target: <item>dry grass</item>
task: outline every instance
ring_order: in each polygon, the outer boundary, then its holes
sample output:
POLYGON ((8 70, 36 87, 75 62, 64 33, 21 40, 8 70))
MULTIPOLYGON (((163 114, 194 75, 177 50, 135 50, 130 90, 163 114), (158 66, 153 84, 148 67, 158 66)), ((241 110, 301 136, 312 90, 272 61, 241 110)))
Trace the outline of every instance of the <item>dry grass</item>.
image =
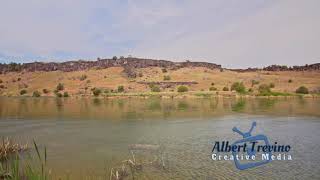
POLYGON ((24 151, 28 149, 28 144, 24 144, 24 145, 16 143, 11 139, 7 138, 3 138, 1 143, 0 146, 0 161, 7 160, 10 155, 24 151))
MULTIPOLYGON (((259 84, 252 86, 251 81, 255 80, 265 84, 275 83, 275 87, 272 91, 281 92, 294 93, 299 86, 305 86, 311 91, 320 91, 320 71, 296 72, 289 71, 285 72, 268 72, 264 71, 254 72, 248 72, 242 73, 226 70, 222 72, 199 67, 195 68, 183 68, 176 70, 169 70, 165 73, 158 67, 136 69, 143 76, 133 79, 127 78, 123 72, 123 68, 119 67, 113 67, 111 68, 97 70, 93 69, 85 71, 67 72, 61 72, 57 71, 51 72, 37 72, 15 73, 0 74, 0 78, 6 88, 0 90, 0 95, 9 96, 19 96, 20 89, 26 89, 28 93, 26 95, 32 95, 32 92, 37 90, 41 93, 43 89, 51 90, 46 96, 54 96, 54 91, 58 83, 63 83, 66 91, 71 95, 89 95, 93 93, 89 90, 94 87, 103 89, 116 90, 119 85, 123 85, 126 92, 135 93, 150 92, 150 88, 146 85, 140 84, 136 82, 143 81, 150 82, 159 81, 163 81, 163 76, 168 75, 172 78, 168 81, 195 81, 199 83, 190 86, 188 90, 195 91, 208 91, 212 83, 220 92, 225 86, 230 88, 232 82, 244 82, 247 89, 251 88, 255 91, 257 91, 259 84), (88 76, 85 80, 79 80, 82 75, 88 76), (293 82, 291 83, 287 82, 290 78, 293 82), (28 87, 22 87, 25 83, 28 87), (15 80, 20 77, 20 81, 15 80)), ((172 91, 176 91, 176 87, 160 90, 167 92, 172 91)))

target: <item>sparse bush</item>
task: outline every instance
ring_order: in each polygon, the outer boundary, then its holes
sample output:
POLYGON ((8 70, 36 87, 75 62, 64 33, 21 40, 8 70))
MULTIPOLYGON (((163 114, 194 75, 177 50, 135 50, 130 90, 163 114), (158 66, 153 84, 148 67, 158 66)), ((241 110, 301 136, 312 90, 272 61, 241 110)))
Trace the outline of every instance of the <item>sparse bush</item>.
POLYGON ((120 85, 122 86, 118 86, 118 92, 124 92, 124 86, 120 85))
POLYGON ((217 88, 212 86, 212 87, 209 88, 209 91, 216 91, 217 89, 217 88))
POLYGON ((225 86, 224 88, 223 86, 223 91, 229 91, 229 88, 225 86))
POLYGON ((271 90, 269 85, 265 84, 262 84, 260 85, 258 90, 259 90, 260 95, 267 95, 271 93, 271 90))
POLYGON ((20 95, 23 95, 27 93, 27 90, 24 89, 20 91, 20 95))
POLYGON ((214 86, 216 84, 213 82, 212 81, 211 86, 214 86))
POLYGON ((171 78, 169 75, 165 75, 163 79, 164 81, 168 81, 172 79, 171 78))
POLYGON ((296 88, 296 93, 304 94, 308 94, 309 92, 308 88, 307 88, 304 86, 300 86, 297 90, 296 88))
POLYGON ((35 97, 40 97, 41 95, 41 93, 40 92, 36 90, 37 91, 34 91, 32 96, 35 97))
POLYGON ((54 94, 58 97, 62 97, 63 96, 62 93, 58 92, 54 94))
POLYGON ((110 90, 109 89, 105 89, 104 92, 106 94, 110 93, 110 90))
POLYGON ((274 83, 270 83, 269 86, 270 88, 274 88, 275 86, 275 84, 274 83))
POLYGON ((166 68, 163 68, 162 71, 163 73, 167 73, 168 72, 166 68))
POLYGON ((177 90, 179 92, 187 92, 188 91, 188 87, 181 85, 183 86, 179 86, 177 90))
POLYGON ((81 75, 80 79, 79 77, 80 81, 84 81, 87 77, 88 76, 84 74, 82 75, 81 75))
POLYGON ((154 86, 151 87, 151 91, 154 92, 160 92, 161 90, 159 86, 154 85, 154 86))
POLYGON ((252 93, 254 91, 252 90, 254 89, 250 88, 249 87, 248 92, 252 93))
POLYGON ((251 83, 252 88, 255 84, 256 85, 260 83, 260 82, 256 80, 252 80, 251 83))
POLYGON ((112 60, 113 58, 113 60, 117 60, 117 56, 113 56, 112 60))
POLYGON ((44 94, 48 94, 49 92, 49 90, 48 89, 44 89, 42 90, 44 94))
POLYGON ((68 92, 64 92, 63 97, 69 97, 69 96, 68 92))
POLYGON ((290 79, 289 78, 288 83, 292 83, 293 81, 294 80, 290 79))
POLYGON ((2 83, 0 86, 1 89, 4 89, 5 87, 2 83))
POLYGON ((3 80, 0 79, 0 83, 3 83, 3 80))
POLYGON ((21 79, 20 76, 17 80, 18 81, 22 80, 21 79))
POLYGON ((139 77, 143 77, 143 75, 140 71, 138 75, 139 77))
POLYGON ((239 83, 241 82, 237 82, 233 83, 231 87, 231 91, 234 90, 239 93, 245 93, 246 90, 244 85, 243 82, 239 83))
POLYGON ((95 96, 99 96, 101 93, 101 89, 95 88, 94 87, 93 94, 95 96))
POLYGON ((64 90, 64 85, 61 83, 59 83, 56 88, 57 91, 61 91, 64 90))
POLYGON ((124 56, 120 56, 120 59, 124 59, 124 56))

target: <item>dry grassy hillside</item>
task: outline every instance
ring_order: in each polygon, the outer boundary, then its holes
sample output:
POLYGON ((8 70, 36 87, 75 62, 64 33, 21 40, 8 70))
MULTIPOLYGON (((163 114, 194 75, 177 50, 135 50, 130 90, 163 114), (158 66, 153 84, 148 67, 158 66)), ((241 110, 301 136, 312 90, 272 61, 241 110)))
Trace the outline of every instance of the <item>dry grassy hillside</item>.
MULTIPOLYGON (((44 72, 12 72, 0 75, 0 94, 4 96, 20 96, 21 90, 26 90, 26 95, 30 95, 37 90, 44 96, 43 89, 46 89, 50 92, 45 95, 50 96, 55 96, 54 91, 59 83, 63 84, 65 89, 60 92, 68 92, 70 96, 77 95, 92 95, 91 88, 100 88, 103 94, 105 90, 116 92, 119 85, 123 85, 126 93, 138 93, 151 91, 149 86, 138 82, 198 82, 189 86, 189 91, 209 91, 209 87, 215 87, 220 93, 224 87, 229 87, 235 82, 243 82, 247 89, 252 88, 253 94, 258 91, 259 85, 272 83, 276 86, 271 91, 293 93, 300 86, 306 86, 312 92, 319 92, 320 88, 320 71, 305 71, 297 72, 293 71, 271 72, 262 71, 252 72, 238 72, 227 70, 220 72, 220 70, 212 70, 200 67, 183 68, 176 70, 165 70, 156 67, 148 68, 136 69, 139 75, 137 78, 132 79, 127 77, 123 72, 123 67, 112 67, 105 69, 93 69, 85 71, 65 72, 58 71, 44 72), (252 80, 258 81, 260 83, 252 86, 252 80), (169 76, 171 80, 164 80, 164 76, 169 76)), ((162 92, 176 91, 177 86, 173 86, 168 88, 160 88, 162 92)))

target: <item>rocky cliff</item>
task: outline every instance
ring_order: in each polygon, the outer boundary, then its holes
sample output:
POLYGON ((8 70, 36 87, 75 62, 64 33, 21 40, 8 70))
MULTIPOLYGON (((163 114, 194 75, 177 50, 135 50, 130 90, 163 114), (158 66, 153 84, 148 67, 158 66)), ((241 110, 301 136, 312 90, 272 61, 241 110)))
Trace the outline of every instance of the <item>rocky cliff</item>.
POLYGON ((39 71, 61 71, 68 72, 73 71, 86 70, 91 68, 95 68, 102 69, 112 67, 123 67, 126 74, 130 77, 136 77, 135 69, 138 68, 154 67, 158 67, 172 69, 177 69, 185 67, 206 67, 210 69, 221 69, 221 65, 213 64, 215 63, 199 62, 188 62, 190 61, 182 62, 174 62, 163 60, 144 59, 138 58, 123 58, 119 59, 99 59, 96 61, 81 61, 83 60, 75 61, 69 61, 60 63, 54 62, 45 63, 43 62, 38 62, 19 64, 15 63, 5 64, 0 64, 0 73, 12 72, 17 71, 15 72, 24 71, 30 72, 39 71))
MULTIPOLYGON (((139 58, 135 58, 127 57, 129 58, 111 59, 99 59, 99 58, 95 61, 82 61, 84 60, 61 62, 62 63, 54 62, 38 62, 19 64, 15 63, 5 64, 0 64, 0 73, 25 71, 29 72, 40 71, 62 71, 66 72, 75 71, 86 70, 92 68, 102 69, 112 67, 123 67, 125 72, 128 77, 136 77, 135 69, 140 68, 153 67, 157 67, 171 69, 177 69, 187 67, 206 67, 210 69, 218 69, 222 70, 222 66, 213 63, 203 62, 192 62, 188 61, 182 62, 175 62, 164 60, 145 59, 139 58)), ((260 71, 262 70, 267 71, 299 71, 320 70, 320 62, 315 64, 300 66, 294 66, 290 67, 277 65, 272 65, 261 69, 259 68, 235 69, 227 69, 230 70, 239 72, 260 71)))

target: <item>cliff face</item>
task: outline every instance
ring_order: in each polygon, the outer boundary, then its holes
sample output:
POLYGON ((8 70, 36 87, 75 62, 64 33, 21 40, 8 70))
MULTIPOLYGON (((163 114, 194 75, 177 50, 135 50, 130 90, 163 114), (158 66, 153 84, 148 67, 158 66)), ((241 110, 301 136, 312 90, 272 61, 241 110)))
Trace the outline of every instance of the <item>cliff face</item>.
POLYGON ((96 68, 101 69, 112 67, 123 67, 126 74, 130 77, 136 77, 135 69, 138 68, 154 67, 158 67, 172 69, 177 69, 185 67, 206 67, 210 69, 221 69, 221 65, 213 64, 215 63, 197 62, 174 62, 162 60, 145 59, 135 58, 124 58, 120 59, 99 59, 96 61, 70 61, 59 63, 54 62, 46 63, 42 62, 38 62, 19 64, 14 63, 8 64, 0 64, 0 72, 2 73, 18 71, 26 71, 30 72, 39 71, 56 71, 58 70, 66 72, 74 71, 85 70, 92 68, 96 68))
MULTIPOLYGON (((81 61, 83 60, 75 61, 69 61, 60 63, 54 62, 45 63, 43 62, 38 62, 19 64, 15 63, 5 64, 0 64, 0 73, 25 71, 29 72, 40 71, 62 71, 66 72, 75 71, 86 70, 92 68, 103 69, 111 67, 123 67, 125 72, 128 77, 136 77, 135 69, 137 68, 156 67, 172 69, 177 69, 185 67, 205 67, 211 69, 222 69, 221 65, 205 62, 192 62, 188 61, 184 62, 175 62, 163 60, 146 59, 138 58, 129 58, 113 59, 99 59, 96 61, 81 61)), ((253 72, 262 70, 267 71, 299 71, 320 70, 320 62, 315 64, 308 65, 302 66, 295 66, 291 67, 276 65, 272 65, 261 69, 259 68, 235 69, 228 69, 230 70, 240 72, 253 72)))

